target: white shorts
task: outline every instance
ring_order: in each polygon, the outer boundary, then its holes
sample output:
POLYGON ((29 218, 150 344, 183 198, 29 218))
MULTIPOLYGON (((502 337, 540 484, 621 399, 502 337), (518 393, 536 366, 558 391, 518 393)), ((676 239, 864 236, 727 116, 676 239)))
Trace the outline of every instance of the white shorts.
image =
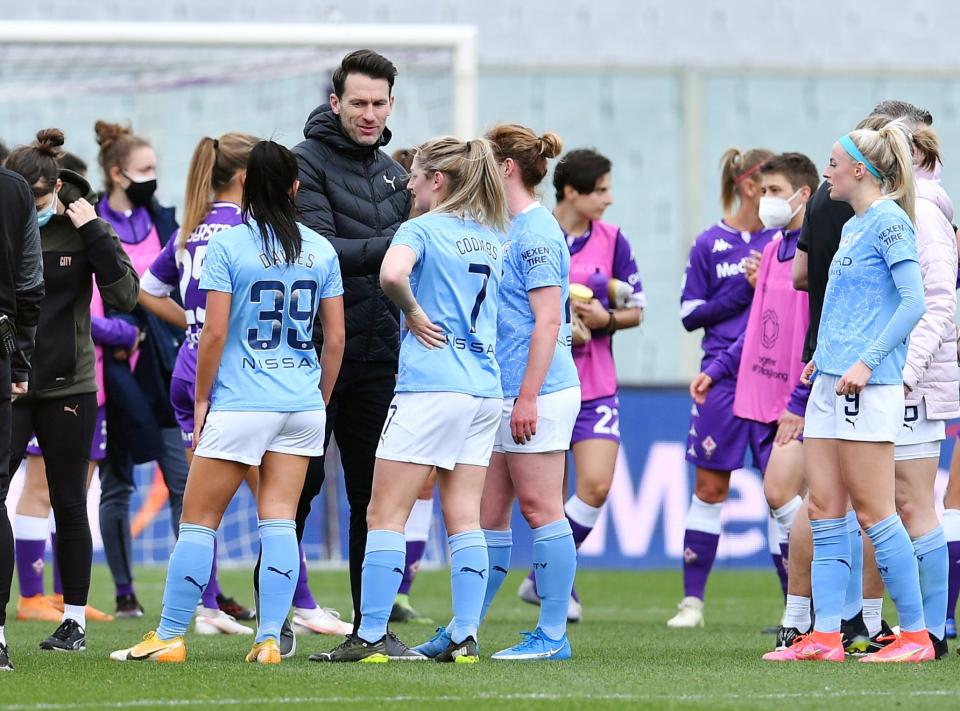
POLYGON ((536 435, 527 443, 519 445, 514 441, 511 431, 511 419, 514 403, 514 397, 503 400, 502 414, 493 451, 504 453, 539 453, 569 450, 574 427, 581 408, 581 388, 576 386, 537 397, 537 411, 538 415, 536 435))
POLYGON ((895 459, 899 461, 905 460, 934 457, 939 458, 940 452, 940 444, 946 437, 945 421, 927 419, 925 402, 921 400, 918 404, 905 406, 903 415, 902 424, 896 440, 895 459))
POLYGON ((489 462, 502 402, 501 398, 483 398, 461 393, 443 392, 396 392, 389 409, 376 454, 381 459, 434 466, 450 471, 458 464, 487 467, 489 462))
POLYGON ((872 442, 895 442, 903 423, 904 407, 903 385, 867 385, 858 395, 836 395, 836 386, 840 377, 821 373, 814 382, 805 413, 804 439, 820 438, 872 442))
POLYGON ((196 456, 234 461, 254 466, 260 465, 264 453, 273 452, 310 457, 323 455, 324 446, 326 414, 324 409, 303 412, 215 411, 208 414, 195 452, 196 456))

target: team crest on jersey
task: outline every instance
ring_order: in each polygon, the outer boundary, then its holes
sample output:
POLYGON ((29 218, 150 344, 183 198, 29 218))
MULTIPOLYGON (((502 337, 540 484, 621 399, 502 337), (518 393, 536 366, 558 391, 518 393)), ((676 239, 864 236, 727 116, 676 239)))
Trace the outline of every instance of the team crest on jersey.
POLYGON ((779 320, 775 310, 769 309, 763 312, 762 319, 761 342, 764 348, 771 349, 775 346, 779 335, 779 320))
POLYGON ((694 563, 698 560, 698 555, 690 547, 686 547, 683 552, 683 559, 685 564, 690 565, 694 563))
POLYGON ((723 252, 728 251, 732 249, 732 245, 722 238, 719 238, 714 241, 712 248, 712 253, 719 253, 723 252))
POLYGON ((707 459, 710 459, 717 448, 717 445, 715 441, 712 437, 708 435, 702 442, 701 444, 707 459))
POLYGON ((504 241, 501 245, 501 251, 503 256, 506 257, 510 249, 511 241, 504 241))

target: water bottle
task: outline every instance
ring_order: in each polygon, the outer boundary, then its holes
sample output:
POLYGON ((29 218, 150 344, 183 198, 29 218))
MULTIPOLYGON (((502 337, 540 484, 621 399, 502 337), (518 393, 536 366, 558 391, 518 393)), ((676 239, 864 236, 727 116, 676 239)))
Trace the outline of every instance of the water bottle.
POLYGON ((605 309, 609 308, 608 280, 598 267, 594 272, 587 280, 587 286, 593 291, 595 298, 598 299, 605 309))

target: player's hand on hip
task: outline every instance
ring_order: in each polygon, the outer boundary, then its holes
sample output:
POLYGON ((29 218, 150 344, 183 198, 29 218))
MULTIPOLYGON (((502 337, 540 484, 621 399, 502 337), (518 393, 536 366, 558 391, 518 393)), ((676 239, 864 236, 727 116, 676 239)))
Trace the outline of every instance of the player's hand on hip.
POLYGON ((404 321, 407 329, 412 332, 420 343, 429 349, 442 348, 446 345, 446 336, 442 328, 434 324, 422 309, 418 307, 412 311, 404 313, 404 321))
POLYGON ((860 393, 864 388, 868 382, 872 374, 872 370, 865 364, 861 361, 858 361, 846 371, 837 383, 836 390, 836 395, 847 395, 860 393))
POLYGON ((515 443, 521 445, 527 443, 536 435, 538 414, 536 397, 529 397, 519 396, 515 401, 511 416, 511 433, 515 443))
POLYGON ((209 410, 209 401, 195 401, 194 418, 194 431, 191 446, 194 450, 198 447, 200 440, 200 436, 204 426, 209 410))
POLYGON ((778 428, 775 437, 775 444, 782 446, 788 444, 797 439, 802 435, 805 421, 804 418, 793 413, 786 409, 782 414, 778 421, 778 428))
POLYGON ((817 370, 816 363, 812 360, 805 365, 801 375, 801 382, 805 385, 810 386, 813 384, 814 376, 817 370))
POLYGON ((713 383, 713 379, 705 373, 699 373, 692 382, 689 389, 692 398, 697 405, 701 405, 706 401, 707 394, 713 383))

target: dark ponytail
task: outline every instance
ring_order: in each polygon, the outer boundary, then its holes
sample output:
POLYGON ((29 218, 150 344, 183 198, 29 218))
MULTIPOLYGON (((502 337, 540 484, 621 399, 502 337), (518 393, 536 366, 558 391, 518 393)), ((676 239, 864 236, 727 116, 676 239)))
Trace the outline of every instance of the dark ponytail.
POLYGON ((287 148, 273 141, 265 140, 256 144, 250 153, 247 165, 247 173, 243 191, 242 210, 244 220, 253 219, 257 222, 265 250, 270 251, 277 245, 282 249, 286 263, 291 264, 297 260, 301 251, 302 239, 297 222, 298 215, 293 196, 293 186, 299 175, 297 160, 287 148))

